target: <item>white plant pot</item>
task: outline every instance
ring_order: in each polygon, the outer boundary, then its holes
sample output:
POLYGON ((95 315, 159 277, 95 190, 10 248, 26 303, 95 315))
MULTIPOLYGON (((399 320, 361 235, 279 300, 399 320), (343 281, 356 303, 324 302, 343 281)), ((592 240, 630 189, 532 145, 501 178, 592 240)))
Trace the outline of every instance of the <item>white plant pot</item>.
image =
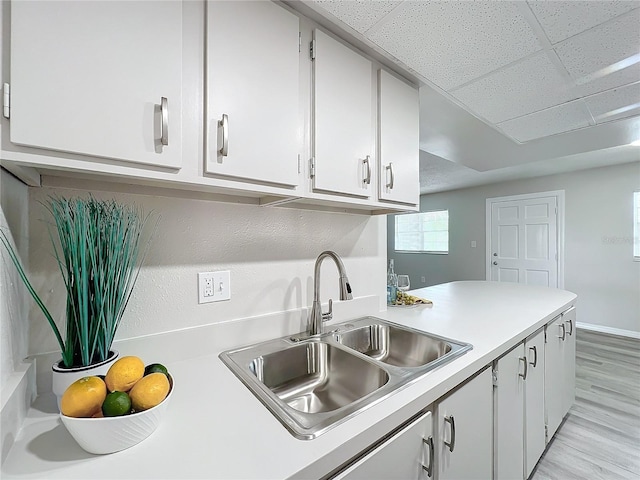
POLYGON ((52 365, 52 390, 57 398, 58 409, 60 409, 60 402, 61 398, 68 386, 77 380, 84 377, 89 376, 105 375, 111 366, 119 358, 119 352, 115 350, 110 350, 111 356, 104 361, 90 366, 69 368, 61 367, 62 359, 52 365))

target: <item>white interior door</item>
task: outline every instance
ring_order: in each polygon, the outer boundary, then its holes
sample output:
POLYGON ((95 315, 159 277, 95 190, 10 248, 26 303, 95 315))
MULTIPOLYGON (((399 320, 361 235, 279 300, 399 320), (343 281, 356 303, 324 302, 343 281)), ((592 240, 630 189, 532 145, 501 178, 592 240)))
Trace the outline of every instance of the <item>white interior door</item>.
POLYGON ((559 224, 558 206, 559 202, 558 191, 539 194, 487 199, 487 247, 487 278, 494 281, 509 282, 555 287, 561 287, 559 239, 558 233, 562 231, 559 224))

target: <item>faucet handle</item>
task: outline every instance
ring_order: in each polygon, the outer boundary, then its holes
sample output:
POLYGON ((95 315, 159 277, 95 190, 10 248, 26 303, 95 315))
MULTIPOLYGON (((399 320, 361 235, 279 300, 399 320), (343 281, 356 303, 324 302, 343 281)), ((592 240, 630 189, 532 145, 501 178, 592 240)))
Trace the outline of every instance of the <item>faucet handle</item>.
POLYGON ((324 311, 322 314, 322 321, 324 322, 328 321, 332 319, 332 299, 329 299, 329 308, 328 312, 325 313, 324 311))

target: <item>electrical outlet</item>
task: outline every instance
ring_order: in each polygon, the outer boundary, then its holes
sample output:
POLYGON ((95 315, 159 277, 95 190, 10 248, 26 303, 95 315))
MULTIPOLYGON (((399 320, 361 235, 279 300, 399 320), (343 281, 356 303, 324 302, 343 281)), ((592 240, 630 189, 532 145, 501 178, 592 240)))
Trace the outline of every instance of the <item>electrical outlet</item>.
POLYGON ((421 281, 422 283, 426 283, 426 278, 425 276, 421 276, 421 281))
POLYGON ((207 303, 228 300, 231 298, 230 285, 230 271, 221 271, 217 272, 208 272, 198 273, 198 295, 199 303, 207 303))
POLYGON ((476 248, 477 244, 476 241, 471 241, 471 248, 476 248))

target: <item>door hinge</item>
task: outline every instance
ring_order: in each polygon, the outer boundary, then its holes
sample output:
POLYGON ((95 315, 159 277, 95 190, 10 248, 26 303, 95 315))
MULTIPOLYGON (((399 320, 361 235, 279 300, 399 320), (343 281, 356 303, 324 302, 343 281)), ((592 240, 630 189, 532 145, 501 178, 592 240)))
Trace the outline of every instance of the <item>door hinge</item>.
POLYGON ((545 434, 545 444, 548 443, 549 439, 548 438, 548 427, 546 424, 544 428, 545 434))
POLYGON ((545 326, 544 333, 544 342, 546 345, 547 341, 547 330, 545 326))
POLYGON ((299 32, 299 54, 301 51, 302 41, 301 32, 299 32))
POLYGON ((310 43, 310 56, 311 60, 315 60, 316 56, 316 40, 312 40, 310 43))
POLYGON ((8 119, 10 118, 10 84, 8 83, 4 83, 3 86, 3 116, 8 119))
POLYGON ((494 368, 492 368, 492 382, 494 387, 498 387, 498 381, 497 370, 494 368))
POLYGON ((313 178, 315 175, 315 159, 316 158, 312 157, 309 162, 309 168, 310 178, 313 178))
POLYGON ((298 174, 302 173, 301 172, 301 158, 299 153, 297 157, 298 163, 298 174))

